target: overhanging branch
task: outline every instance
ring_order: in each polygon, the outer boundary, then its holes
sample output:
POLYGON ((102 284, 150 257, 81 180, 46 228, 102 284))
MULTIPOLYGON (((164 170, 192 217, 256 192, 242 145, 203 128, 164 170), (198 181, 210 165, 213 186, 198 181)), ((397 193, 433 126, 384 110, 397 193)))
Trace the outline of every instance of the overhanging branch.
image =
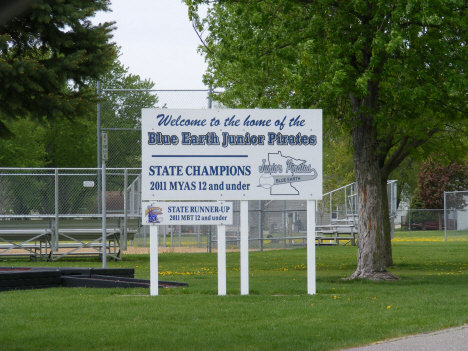
POLYGON ((385 163, 381 169, 381 173, 383 177, 388 177, 392 171, 396 169, 401 163, 410 153, 413 150, 417 148, 425 143, 430 140, 433 135, 442 130, 439 129, 431 129, 426 133, 424 138, 413 138, 412 140, 407 136, 403 137, 397 150, 390 155, 385 163))

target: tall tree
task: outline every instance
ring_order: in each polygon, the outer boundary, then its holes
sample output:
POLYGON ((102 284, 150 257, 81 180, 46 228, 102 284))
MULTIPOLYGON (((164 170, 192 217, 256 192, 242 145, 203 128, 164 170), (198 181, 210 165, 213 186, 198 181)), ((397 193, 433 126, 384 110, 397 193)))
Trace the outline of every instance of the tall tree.
POLYGON ((41 124, 45 126, 47 131, 43 139, 44 146, 46 153, 47 167, 74 167, 91 168, 96 167, 97 150, 96 131, 97 124, 95 111, 88 113, 77 117, 72 120, 61 118, 51 121, 45 121, 41 124))
POLYGON ((86 83, 87 79, 98 78, 110 68, 116 55, 114 44, 110 42, 113 23, 93 25, 89 19, 98 11, 108 11, 109 0, 75 0, 71 1, 55 0, 40 0, 33 3, 30 9, 0 24, 0 136, 8 136, 10 132, 2 120, 12 119, 27 116, 38 119, 46 117, 50 120, 62 117, 73 119, 77 115, 88 113, 91 105, 83 102, 95 101, 96 97, 93 90, 86 83))
POLYGON ((7 126, 13 135, 13 137, 2 139, 0 137, 0 167, 45 167, 47 164, 47 154, 45 149, 44 140, 47 130, 44 125, 36 121, 33 121, 29 118, 25 118, 8 122, 7 126))
POLYGON ((354 176, 351 141, 348 135, 336 131, 332 134, 328 132, 324 138, 323 155, 323 192, 326 193, 334 190, 338 188, 349 184, 353 182, 354 176))
MULTIPOLYGON (((34 120, 30 118, 11 120, 7 122, 7 127, 14 134, 11 138, 0 140, 0 166, 7 167, 74 167, 91 168, 96 167, 97 142, 96 137, 96 101, 83 101, 91 112, 82 114, 72 119, 61 117, 51 120, 34 120)), ((142 107, 154 107, 158 101, 156 93, 144 91, 138 89, 151 89, 155 85, 152 81, 130 73, 128 67, 124 67, 117 56, 112 65, 111 70, 101 77, 101 85, 107 88, 120 89, 136 89, 136 91, 105 92, 101 98, 102 114, 106 126, 114 128, 126 128, 122 132, 112 131, 112 140, 110 154, 112 160, 118 160, 121 164, 116 163, 112 166, 125 167, 140 167, 140 160, 141 146, 140 142, 141 134, 139 130, 131 131, 127 130, 140 128, 140 115, 142 107)), ((90 89, 96 94, 96 80, 87 81, 90 89)))
POLYGON ((329 119, 340 121, 350 133, 354 149, 355 179, 358 191, 359 234, 357 269, 350 278, 383 279, 396 279, 385 269, 393 263, 392 258, 386 183, 390 173, 421 145, 442 148, 450 143, 438 143, 434 136, 461 130, 467 108, 466 73, 468 66, 468 8, 464 0, 441 1, 437 0, 359 0, 347 1, 325 0, 185 0, 189 7, 189 13, 199 32, 207 28, 208 34, 201 49, 208 63, 205 83, 215 87, 225 88, 225 92, 214 97, 230 107, 259 107, 324 108, 325 122, 329 119), (198 5, 211 2, 207 17, 201 20, 197 15, 198 5))

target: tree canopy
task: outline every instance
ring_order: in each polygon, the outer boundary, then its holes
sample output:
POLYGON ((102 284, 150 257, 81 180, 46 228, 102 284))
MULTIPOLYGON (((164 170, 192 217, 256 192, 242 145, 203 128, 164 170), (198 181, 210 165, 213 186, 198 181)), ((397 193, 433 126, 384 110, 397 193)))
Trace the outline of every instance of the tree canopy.
MULTIPOLYGON (((36 120, 29 117, 7 121, 6 125, 13 134, 12 138, 0 139, 0 166, 5 167, 80 167, 87 168, 96 167, 97 159, 97 122, 96 101, 82 101, 87 105, 90 112, 78 115, 71 120, 62 116, 52 120, 45 119, 36 120)), ((126 92, 105 93, 101 96, 102 114, 108 127, 119 128, 140 128, 140 113, 142 107, 154 107, 158 100, 154 93, 143 91, 126 92)), ((126 130, 121 132, 112 131, 112 140, 110 151, 110 157, 116 167, 140 167, 140 160, 141 146, 140 142, 141 134, 140 130, 130 131, 126 130)), ((155 84, 151 81, 129 73, 129 67, 124 67, 117 56, 112 64, 111 70, 101 78, 101 86, 117 89, 151 89, 155 84)), ((87 83, 90 90, 96 94, 96 80, 91 80, 87 83)))
POLYGON ((89 19, 98 11, 108 11, 109 1, 103 0, 77 0, 73 1, 53 0, 40 0, 33 3, 30 9, 0 25, 0 136, 9 135, 9 130, 1 120, 11 119, 28 116, 37 119, 45 117, 50 120, 63 117, 72 119, 77 116, 89 112, 90 104, 85 103, 96 99, 94 92, 86 83, 89 79, 98 78, 110 68, 116 56, 114 44, 110 42, 113 23, 93 25, 89 19))
MULTIPOLYGON (((420 171, 418 175, 418 180, 419 196, 423 202, 425 209, 444 209, 444 192, 449 191, 463 191, 468 189, 468 166, 466 163, 444 162, 444 158, 439 155, 435 155, 422 163, 420 171)), ((462 204, 466 203, 462 196, 457 197, 462 204)))
POLYGON ((213 97, 229 107, 286 108, 323 108, 325 124, 339 123, 349 132, 353 143, 355 176, 358 192, 359 231, 358 246, 358 267, 352 278, 394 279, 386 270, 392 263, 386 182, 391 172, 420 147, 431 149, 452 149, 456 147, 449 138, 464 130, 467 109, 468 29, 468 8, 465 1, 407 0, 403 1, 365 0, 342 1, 330 0, 186 0, 191 17, 200 35, 207 31, 201 50, 208 63, 208 70, 204 78, 206 84, 225 91, 213 97), (198 17, 197 9, 201 3, 211 3, 206 19, 198 17))

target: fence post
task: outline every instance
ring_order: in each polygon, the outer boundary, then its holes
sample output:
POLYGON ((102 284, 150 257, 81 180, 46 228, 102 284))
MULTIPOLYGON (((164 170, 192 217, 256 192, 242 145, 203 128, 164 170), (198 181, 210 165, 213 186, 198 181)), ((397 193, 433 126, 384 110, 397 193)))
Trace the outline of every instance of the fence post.
POLYGON ((170 228, 170 247, 173 247, 173 239, 174 229, 174 225, 171 225, 170 228))
POLYGON ((107 150, 107 133, 103 131, 103 137, 104 141, 102 149, 102 160, 101 158, 102 164, 102 268, 106 268, 107 256, 106 251, 107 231, 106 216, 107 212, 106 207, 106 172, 107 150))
POLYGON ((445 242, 447 242, 447 222, 446 205, 446 193, 444 190, 444 234, 445 242))
POLYGON ((212 109, 212 98, 211 100, 212 89, 211 84, 208 91, 208 109, 212 109))
POLYGON ((283 230, 283 248, 286 248, 286 213, 286 201, 284 201, 283 204, 282 218, 283 230))
POLYGON ((263 251, 264 238, 263 237, 263 201, 261 200, 259 200, 259 228, 260 246, 260 251, 263 251))
POLYGON ((211 253, 212 253, 212 225, 210 225, 209 228, 208 246, 208 252, 211 253))
POLYGON ((345 194, 344 198, 345 214, 345 219, 348 220, 347 204, 347 199, 348 201, 347 194, 347 188, 346 186, 344 190, 345 194))
POLYGON ((128 210, 127 205, 128 197, 127 193, 128 183, 128 170, 126 167, 124 170, 124 222, 123 235, 123 239, 120 243, 121 247, 121 251, 127 249, 127 232, 128 210))
POLYGON ((58 249, 59 235, 58 231, 59 229, 59 223, 58 225, 59 217, 59 189, 58 168, 55 168, 55 221, 54 236, 52 239, 52 246, 54 246, 50 249, 53 251, 57 251, 58 249))
POLYGON ((181 225, 178 226, 179 238, 179 244, 180 248, 182 246, 181 235, 181 225))
POLYGON ((411 209, 408 209, 408 215, 409 219, 408 217, 409 232, 409 236, 411 237, 411 209))
POLYGON ((101 159, 101 102, 100 104, 101 91, 100 80, 97 83, 97 95, 98 99, 97 108, 97 166, 98 170, 97 189, 98 214, 101 213, 101 200, 99 195, 101 194, 101 166, 102 166, 101 159))

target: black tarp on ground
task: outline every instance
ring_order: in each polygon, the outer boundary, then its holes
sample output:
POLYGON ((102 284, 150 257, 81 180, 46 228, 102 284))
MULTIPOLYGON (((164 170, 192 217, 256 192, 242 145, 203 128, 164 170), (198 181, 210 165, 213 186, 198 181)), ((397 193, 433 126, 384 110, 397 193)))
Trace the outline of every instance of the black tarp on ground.
MULTIPOLYGON (((150 288, 150 280, 134 279, 134 269, 128 268, 95 268, 73 267, 55 268, 39 267, 35 268, 27 267, 0 267, 0 291, 12 290, 37 289, 55 287, 70 287, 119 288, 150 288)), ((189 286, 186 283, 163 281, 158 281, 159 288, 189 286)))
POLYGON ((0 291, 12 290, 37 289, 54 287, 58 287, 62 286, 62 276, 59 269, 51 269, 49 270, 43 270, 37 271, 33 270, 25 271, 26 270, 16 271, 12 270, 8 271, 2 270, 0 272, 0 291))

